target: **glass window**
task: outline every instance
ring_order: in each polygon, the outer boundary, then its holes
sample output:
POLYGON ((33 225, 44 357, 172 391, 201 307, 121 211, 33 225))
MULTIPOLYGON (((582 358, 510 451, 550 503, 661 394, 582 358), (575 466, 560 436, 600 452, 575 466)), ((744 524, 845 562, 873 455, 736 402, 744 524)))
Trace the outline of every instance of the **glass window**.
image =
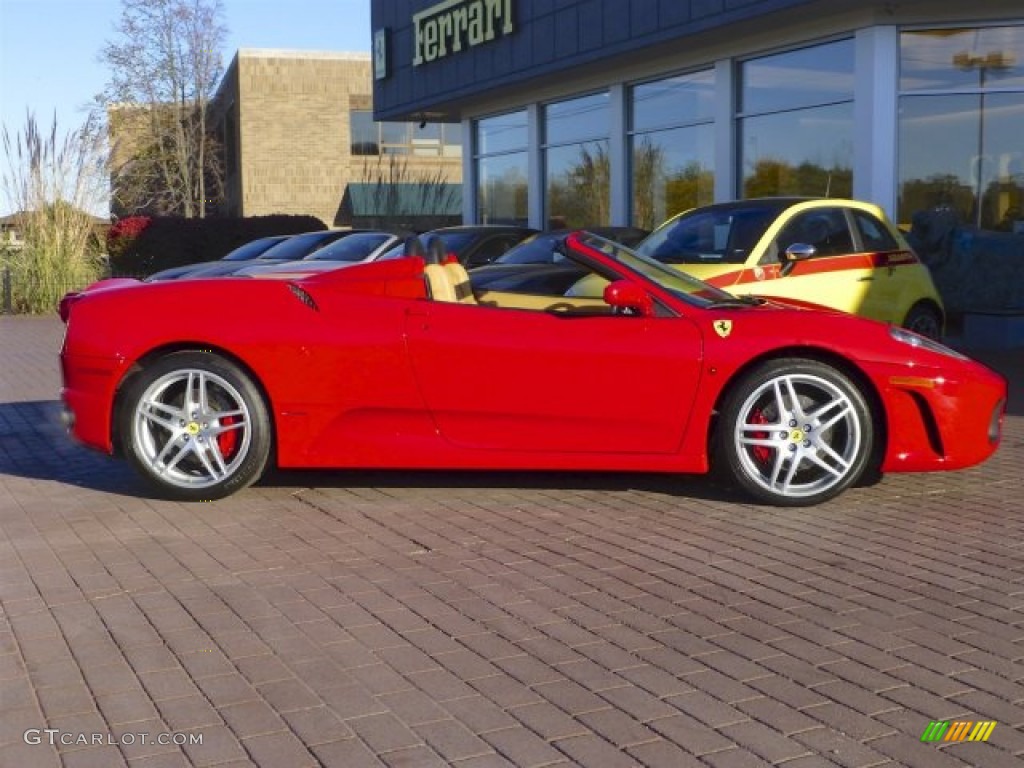
POLYGON ((477 179, 477 216, 481 223, 527 224, 528 218, 528 144, 527 111, 521 110, 478 120, 474 124, 477 179))
POLYGON ((546 152, 547 174, 546 196, 548 216, 548 227, 553 228, 579 228, 606 225, 610 222, 610 166, 607 140, 548 148, 546 152))
POLYGON ((643 131, 669 127, 701 121, 713 120, 715 95, 714 75, 711 69, 697 73, 678 76, 634 86, 631 91, 631 126, 633 131, 643 131))
POLYGON ((1020 138, 1024 115, 1024 26, 908 31, 900 36, 899 181, 899 221, 908 228, 914 245, 925 259, 947 249, 953 228, 964 224, 981 229, 1024 234, 1024 144, 1020 138), (920 94, 926 90, 947 92, 920 94))
POLYGON ((855 252, 853 241, 844 211, 838 208, 817 208, 794 217, 782 230, 776 239, 777 253, 782 253, 791 246, 798 243, 813 246, 815 250, 815 257, 837 256, 855 252))
POLYGON ((372 112, 367 110, 351 110, 350 115, 351 151, 352 155, 381 155, 454 156, 461 156, 460 124, 440 123, 413 123, 391 122, 378 123, 373 121, 372 112))
POLYGON ((527 112, 524 110, 479 120, 476 124, 476 140, 477 152, 481 155, 485 155, 524 149, 528 144, 527 112))
POLYGON ((602 93, 550 104, 545 107, 545 140, 548 145, 582 141, 595 138, 607 138, 610 118, 610 102, 608 92, 602 93))
POLYGON ((1024 88, 1024 26, 968 29, 944 29, 904 32, 900 38, 900 87, 902 91, 923 90, 947 90, 993 87, 1024 88))
POLYGON ((350 262, 355 262, 364 260, 375 250, 391 240, 391 236, 385 233, 369 233, 350 234, 320 249, 307 258, 311 260, 324 260, 350 262))
POLYGON ((742 160, 742 193, 744 197, 759 197, 773 195, 798 195, 848 197, 852 195, 853 179, 853 104, 849 103, 748 118, 740 121, 738 135, 742 160))
POLYGON ((630 135, 632 224, 651 230, 669 217, 681 211, 713 202, 714 188, 714 141, 713 116, 714 80, 711 70, 635 86, 631 90, 630 99, 632 131, 630 135))
POLYGON ((741 67, 740 82, 741 113, 737 130, 739 148, 742 195, 746 197, 773 195, 851 196, 853 186, 853 97, 854 49, 852 40, 844 40, 745 62, 741 67))
POLYGON ((356 155, 379 155, 378 129, 372 118, 372 113, 368 111, 360 111, 352 110, 350 114, 351 154, 356 155))
POLYGON ((852 38, 750 60, 742 64, 739 110, 743 114, 770 112, 849 100, 853 99, 854 85, 854 46, 852 38))
POLYGON ((546 177, 545 196, 547 224, 551 228, 601 226, 610 222, 610 165, 608 137, 610 128, 609 94, 606 92, 548 105, 544 108, 544 128, 546 140, 544 152, 546 177))
POLYGON ((410 124, 402 122, 383 122, 379 124, 381 132, 381 144, 386 145, 408 145, 410 141, 410 124))
POLYGON ((478 215, 481 223, 526 225, 528 218, 528 187, 527 183, 528 171, 527 153, 523 151, 490 157, 481 157, 477 160, 478 180, 478 215))
POLYGON ((863 211, 853 211, 853 215, 860 233, 865 251, 884 252, 898 250, 900 247, 896 240, 885 226, 873 216, 863 211))

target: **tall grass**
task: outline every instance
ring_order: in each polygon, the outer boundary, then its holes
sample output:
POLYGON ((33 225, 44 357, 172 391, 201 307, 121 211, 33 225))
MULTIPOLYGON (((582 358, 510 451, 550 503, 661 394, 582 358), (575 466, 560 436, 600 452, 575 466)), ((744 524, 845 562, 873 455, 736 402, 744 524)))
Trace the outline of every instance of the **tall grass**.
POLYGON ((33 114, 28 113, 23 130, 12 136, 5 124, 2 131, 2 142, 5 161, 0 183, 8 207, 15 212, 15 226, 23 241, 21 247, 7 246, 0 259, 0 272, 8 266, 12 280, 12 303, 15 311, 36 313, 53 311, 64 292, 83 287, 102 274, 101 245, 92 211, 99 210, 105 201, 108 182, 105 143, 99 126, 91 117, 79 128, 59 138, 56 117, 47 133, 42 132, 33 114))

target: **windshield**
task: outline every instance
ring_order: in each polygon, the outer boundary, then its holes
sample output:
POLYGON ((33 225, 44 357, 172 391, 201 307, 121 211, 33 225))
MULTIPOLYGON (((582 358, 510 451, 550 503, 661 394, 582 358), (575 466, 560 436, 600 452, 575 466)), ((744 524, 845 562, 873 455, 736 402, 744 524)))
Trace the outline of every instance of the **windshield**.
POLYGON ((286 239, 286 236, 276 237, 262 238, 245 244, 240 246, 224 256, 222 260, 229 261, 241 261, 254 259, 260 256, 269 249, 286 239))
POLYGON ((497 264, 549 264, 558 262, 565 259, 562 243, 565 236, 564 232, 560 234, 536 234, 507 251, 491 263, 497 264))
POLYGON ((260 258, 271 260, 299 260, 324 245, 348 234, 348 232, 326 230, 321 232, 307 233, 293 236, 274 246, 264 253, 260 258))
POLYGON ((744 262, 754 247, 785 205, 771 202, 759 202, 744 205, 703 208, 690 211, 664 224, 636 247, 637 252, 661 262, 672 264, 739 264, 744 262))
POLYGON ((703 306, 724 302, 729 303, 738 301, 737 297, 647 256, 629 249, 619 244, 589 233, 582 233, 581 242, 589 247, 602 252, 630 270, 640 273, 666 290, 687 301, 703 306))
POLYGON ((355 233, 347 236, 325 246, 309 256, 306 261, 324 260, 350 262, 357 262, 365 260, 370 254, 391 240, 392 236, 386 233, 355 233))

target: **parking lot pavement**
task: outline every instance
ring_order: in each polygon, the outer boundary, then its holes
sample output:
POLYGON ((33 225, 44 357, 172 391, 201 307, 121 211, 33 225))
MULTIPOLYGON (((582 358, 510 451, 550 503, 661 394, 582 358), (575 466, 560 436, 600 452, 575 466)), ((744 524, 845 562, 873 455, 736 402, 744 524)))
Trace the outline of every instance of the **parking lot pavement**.
POLYGON ((0 318, 0 766, 283 766, 632 766, 711 767, 1019 766, 1024 755, 1024 471, 1024 367, 1018 354, 990 356, 991 363, 1011 372, 1014 386, 1003 446, 983 467, 950 474, 892 476, 814 509, 782 510, 751 505, 701 479, 643 476, 365 472, 283 474, 223 502, 189 505, 153 500, 125 466, 70 443, 57 423, 59 321, 49 318, 0 318), (939 731, 965 740, 922 741, 939 731))

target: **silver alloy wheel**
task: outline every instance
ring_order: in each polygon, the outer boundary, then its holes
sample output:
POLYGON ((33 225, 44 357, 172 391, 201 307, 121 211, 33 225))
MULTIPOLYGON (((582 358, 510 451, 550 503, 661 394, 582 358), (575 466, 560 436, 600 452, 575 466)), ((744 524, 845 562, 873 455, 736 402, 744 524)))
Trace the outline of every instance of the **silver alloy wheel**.
POLYGON ((252 438, 252 421, 248 407, 239 391, 223 377, 209 371, 197 369, 176 369, 156 379, 141 394, 132 416, 132 431, 139 458, 153 475, 163 482, 180 488, 201 489, 221 483, 234 474, 246 458, 252 438))
POLYGON ((865 429, 857 408, 845 391, 827 379, 814 375, 801 373, 774 376, 755 388, 739 408, 733 435, 736 453, 745 474, 757 485, 772 494, 783 498, 796 499, 820 495, 845 482, 852 471, 856 471, 865 429))

